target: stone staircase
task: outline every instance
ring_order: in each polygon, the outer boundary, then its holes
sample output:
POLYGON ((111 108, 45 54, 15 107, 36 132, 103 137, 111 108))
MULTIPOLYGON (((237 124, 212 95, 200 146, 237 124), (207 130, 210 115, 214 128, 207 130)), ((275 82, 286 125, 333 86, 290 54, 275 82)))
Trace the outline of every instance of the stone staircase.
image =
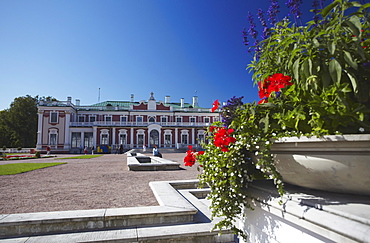
POLYGON ((18 243, 43 242, 154 242, 169 242, 173 243, 180 242, 200 242, 204 243, 219 242, 234 242, 234 235, 228 230, 223 231, 221 235, 219 231, 210 231, 219 219, 210 220, 209 201, 204 198, 209 189, 196 189, 197 183, 196 179, 188 181, 156 182, 151 182, 150 185, 158 201, 161 206, 83 210, 18 214, 0 215, 0 242, 18 243))

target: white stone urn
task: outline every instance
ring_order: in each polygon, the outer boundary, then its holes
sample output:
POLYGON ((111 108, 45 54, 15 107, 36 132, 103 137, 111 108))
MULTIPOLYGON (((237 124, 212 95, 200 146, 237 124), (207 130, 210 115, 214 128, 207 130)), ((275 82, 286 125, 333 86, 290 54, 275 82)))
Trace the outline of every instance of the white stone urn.
POLYGON ((319 137, 292 137, 282 138, 274 142, 271 149, 275 162, 277 170, 282 174, 284 182, 304 187, 334 192, 357 194, 370 195, 370 134, 363 135, 334 135, 319 137))

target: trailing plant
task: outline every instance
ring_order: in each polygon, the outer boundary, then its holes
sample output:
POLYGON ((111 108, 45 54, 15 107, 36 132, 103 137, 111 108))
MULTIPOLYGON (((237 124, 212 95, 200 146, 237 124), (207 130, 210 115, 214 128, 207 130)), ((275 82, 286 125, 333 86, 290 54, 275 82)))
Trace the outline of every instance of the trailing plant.
MULTIPOLYGON (((222 217, 214 227, 219 229, 230 228, 245 238, 244 234, 235 224, 238 217, 242 217, 244 210, 253 208, 249 202, 254 199, 248 188, 255 179, 269 179, 274 182, 280 195, 284 194, 283 179, 275 167, 270 148, 275 139, 287 136, 318 136, 326 134, 347 133, 370 133, 370 127, 370 46, 370 29, 368 9, 370 5, 348 0, 336 0, 319 10, 317 1, 314 1, 314 19, 304 24, 299 24, 300 16, 299 1, 288 1, 294 20, 284 19, 277 21, 277 1, 271 0, 272 4, 268 12, 271 28, 263 17, 263 11, 259 11, 257 15, 263 28, 262 40, 257 40, 256 26, 250 12, 248 17, 251 27, 243 32, 245 44, 249 45, 248 37, 252 37, 256 40, 249 50, 254 52, 252 62, 247 68, 253 72, 253 79, 259 90, 260 102, 242 104, 241 99, 233 97, 221 110, 223 121, 212 124, 207 131, 209 143, 203 145, 204 153, 195 152, 190 147, 184 162, 191 167, 197 159, 204 172, 200 174, 200 184, 209 186, 211 191, 209 196, 213 217, 222 217)), ((217 99, 213 105, 212 112, 218 109, 219 103, 217 99)))

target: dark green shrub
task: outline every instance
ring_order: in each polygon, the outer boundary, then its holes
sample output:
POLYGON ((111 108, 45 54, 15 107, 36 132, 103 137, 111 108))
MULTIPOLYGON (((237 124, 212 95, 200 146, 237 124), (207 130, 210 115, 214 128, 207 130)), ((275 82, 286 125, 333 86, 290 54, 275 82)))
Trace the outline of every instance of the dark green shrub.
POLYGON ((35 158, 40 158, 41 156, 40 157, 40 152, 38 151, 36 151, 35 156, 35 158))

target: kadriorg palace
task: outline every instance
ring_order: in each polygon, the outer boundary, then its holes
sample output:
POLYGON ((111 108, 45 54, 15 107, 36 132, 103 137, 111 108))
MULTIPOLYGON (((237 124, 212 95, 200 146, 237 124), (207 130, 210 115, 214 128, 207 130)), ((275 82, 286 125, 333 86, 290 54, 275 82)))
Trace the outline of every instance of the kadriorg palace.
POLYGON ((155 144, 159 147, 172 148, 183 148, 189 145, 198 146, 205 138, 206 126, 220 119, 220 114, 216 112, 212 113, 210 108, 203 108, 198 106, 198 96, 193 96, 191 105, 182 99, 178 102, 170 102, 170 96, 166 96, 164 101, 156 101, 152 93, 147 101, 135 102, 133 94, 130 101, 106 101, 91 105, 80 105, 80 100, 76 99, 75 105, 72 102, 72 98, 68 96, 67 101, 42 101, 38 106, 38 127, 37 150, 45 150, 48 145, 55 152, 75 153, 86 147, 90 149, 94 146, 94 150, 104 150, 122 145, 126 149, 134 148, 151 147, 155 144))

